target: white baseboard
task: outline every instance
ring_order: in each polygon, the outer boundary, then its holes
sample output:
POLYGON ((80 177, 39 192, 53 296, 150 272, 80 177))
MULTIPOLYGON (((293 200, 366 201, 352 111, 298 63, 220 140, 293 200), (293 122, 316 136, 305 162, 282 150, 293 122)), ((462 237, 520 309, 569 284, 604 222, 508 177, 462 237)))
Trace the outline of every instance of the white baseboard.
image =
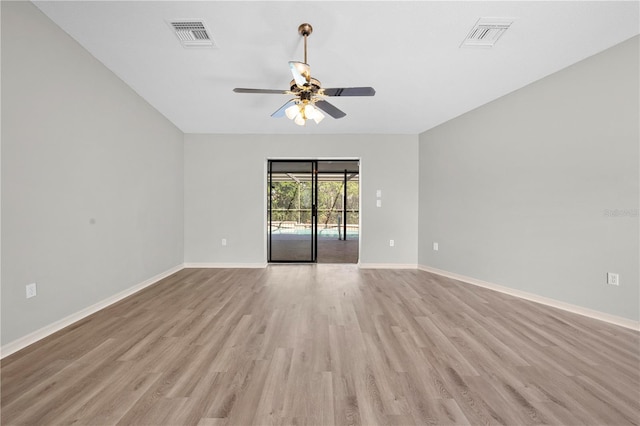
POLYGON ((362 269, 417 269, 417 264, 408 264, 386 263, 358 263, 358 267, 362 269))
POLYGON ((0 359, 12 354, 64 328, 90 315, 115 303, 167 277, 183 269, 183 265, 181 264, 159 274, 129 288, 88 307, 44 327, 5 345, 0 348, 0 359))
POLYGON ((640 331, 640 322, 575 305, 515 289, 510 288, 458 274, 423 265, 418 265, 418 269, 423 271, 432 273, 457 280, 463 282, 503 293, 545 305, 609 323, 630 329, 640 331))
POLYGON ((262 263, 185 263, 183 268, 227 268, 231 269, 242 268, 251 268, 258 269, 267 267, 267 263, 266 262, 262 263))

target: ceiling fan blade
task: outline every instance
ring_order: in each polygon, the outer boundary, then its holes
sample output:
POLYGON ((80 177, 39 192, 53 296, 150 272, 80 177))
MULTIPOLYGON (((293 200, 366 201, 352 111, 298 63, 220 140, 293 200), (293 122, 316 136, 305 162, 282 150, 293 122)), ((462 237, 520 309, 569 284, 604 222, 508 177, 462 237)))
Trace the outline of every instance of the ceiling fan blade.
POLYGON ((338 119, 347 115, 345 113, 333 105, 328 102, 323 100, 315 101, 315 106, 325 112, 332 117, 338 119))
POLYGON ((270 116, 276 118, 283 117, 285 114, 286 109, 293 105, 295 105, 296 101, 296 99, 292 99, 286 103, 270 116))
POLYGON ((286 94, 291 93, 287 90, 267 89, 260 89, 240 88, 235 88, 232 90, 236 93, 242 93, 263 94, 286 94))
POLYGON ((351 87, 349 88, 329 88, 323 90, 323 94, 327 96, 374 96, 376 92, 374 88, 370 87, 351 87))
POLYGON ((291 71, 297 86, 302 88, 311 81, 310 67, 308 64, 294 61, 290 61, 289 64, 291 71))

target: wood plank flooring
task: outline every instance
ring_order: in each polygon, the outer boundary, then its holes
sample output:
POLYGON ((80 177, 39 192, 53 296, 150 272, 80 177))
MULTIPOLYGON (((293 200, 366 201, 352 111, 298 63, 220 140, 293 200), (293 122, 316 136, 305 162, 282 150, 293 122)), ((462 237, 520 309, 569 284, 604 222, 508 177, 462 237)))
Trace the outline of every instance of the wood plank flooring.
POLYGON ((423 272, 408 270, 359 270, 355 265, 272 265, 265 269, 186 269, 1 361, 1 424, 182 425, 323 425, 563 424, 624 425, 640 422, 640 333, 423 272))

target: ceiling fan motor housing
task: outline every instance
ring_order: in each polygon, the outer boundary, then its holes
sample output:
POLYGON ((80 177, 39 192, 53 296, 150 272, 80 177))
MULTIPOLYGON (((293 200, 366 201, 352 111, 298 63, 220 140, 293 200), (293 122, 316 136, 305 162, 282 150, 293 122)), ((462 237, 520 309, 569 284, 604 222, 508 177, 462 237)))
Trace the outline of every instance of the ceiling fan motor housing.
POLYGON ((295 80, 290 81, 290 88, 291 92, 302 95, 302 94, 306 93, 310 96, 319 92, 321 88, 321 84, 319 80, 311 78, 309 83, 305 84, 302 88, 296 84, 295 80))

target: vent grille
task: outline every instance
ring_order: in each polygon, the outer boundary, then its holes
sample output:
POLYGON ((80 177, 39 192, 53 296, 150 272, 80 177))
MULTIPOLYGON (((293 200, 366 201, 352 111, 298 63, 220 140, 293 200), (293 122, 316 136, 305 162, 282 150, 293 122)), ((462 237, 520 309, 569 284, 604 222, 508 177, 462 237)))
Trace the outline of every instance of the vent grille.
POLYGON ((214 43, 203 21, 197 20, 190 20, 186 21, 172 21, 170 24, 174 30, 177 37, 184 47, 214 47, 214 43))
POLYGON ((480 18, 471 30, 460 47, 493 47, 498 40, 511 25, 513 23, 513 19, 501 18, 480 18))

